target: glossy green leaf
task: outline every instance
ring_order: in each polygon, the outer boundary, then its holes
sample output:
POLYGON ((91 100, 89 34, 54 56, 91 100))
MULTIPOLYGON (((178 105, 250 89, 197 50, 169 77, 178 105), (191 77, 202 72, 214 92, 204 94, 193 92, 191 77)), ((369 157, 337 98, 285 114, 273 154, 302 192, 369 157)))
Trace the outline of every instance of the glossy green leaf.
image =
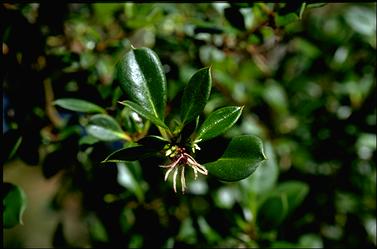
POLYGON ((203 68, 196 72, 191 78, 185 88, 181 101, 181 107, 180 112, 181 118, 183 125, 189 122, 194 119, 199 115, 200 115, 204 108, 209 98, 212 84, 212 81, 210 72, 210 68, 203 68))
POLYGON ((105 113, 105 110, 101 107, 97 105, 87 101, 79 99, 69 98, 62 98, 64 99, 59 99, 54 101, 54 104, 61 107, 72 111, 88 113, 105 113))
POLYGON ((163 121, 163 120, 156 116, 152 113, 148 111, 147 110, 136 103, 126 100, 128 101, 118 102, 130 108, 137 113, 153 123, 154 124, 163 128, 168 129, 168 128, 164 122, 163 121))
POLYGON ((115 119, 108 115, 104 114, 98 114, 91 117, 87 126, 86 129, 89 134, 98 139, 104 141, 112 141, 122 139, 127 139, 127 137, 115 119))
POLYGON ((158 150, 159 149, 143 146, 136 146, 134 147, 122 148, 110 154, 107 158, 102 161, 102 163, 113 162, 118 162, 133 161, 138 160, 154 155, 158 150))
POLYGON ((198 131, 197 135, 196 140, 205 140, 213 138, 222 134, 236 123, 240 116, 242 112, 243 107, 234 106, 225 107, 221 108, 210 114, 201 126, 198 131))
POLYGON ((263 145, 261 139, 255 136, 247 135, 241 135, 233 138, 227 147, 224 153, 221 158, 216 161, 204 164, 204 166, 208 169, 209 173, 213 175, 221 180, 228 181, 236 181, 241 180, 251 175, 255 171, 262 161, 266 159, 263 149, 263 145))
POLYGON ((139 48, 137 49, 132 49, 126 53, 117 66, 117 76, 120 82, 121 89, 128 95, 131 100, 139 105, 144 111, 144 113, 148 113, 158 119, 164 120, 164 115, 167 97, 165 75, 160 61, 157 55, 149 48, 139 48))
POLYGON ((23 224, 22 220, 22 216, 24 211, 26 207, 26 197, 24 191, 19 187, 13 184, 9 183, 4 183, 3 186, 4 195, 3 200, 3 224, 4 228, 10 228, 15 226, 19 224, 23 224))

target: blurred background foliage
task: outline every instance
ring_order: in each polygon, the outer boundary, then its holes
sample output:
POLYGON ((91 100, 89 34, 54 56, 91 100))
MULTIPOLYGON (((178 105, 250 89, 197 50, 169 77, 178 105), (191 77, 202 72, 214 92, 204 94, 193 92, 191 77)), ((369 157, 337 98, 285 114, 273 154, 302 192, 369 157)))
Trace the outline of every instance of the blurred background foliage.
POLYGON ((203 247, 347 247, 370 248, 376 245, 376 4, 347 3, 315 4, 277 3, 149 3, 139 4, 126 3, 67 4, 2 4, 0 8, 3 67, 3 180, 18 183, 26 192, 28 200, 24 224, 3 231, 3 247, 99 247, 203 247), (168 82, 168 105, 173 106, 187 81, 196 70, 212 65, 213 90, 202 118, 215 109, 228 105, 245 105, 244 111, 238 123, 222 137, 208 142, 204 147, 209 148, 197 156, 203 161, 216 152, 229 137, 239 134, 259 135, 264 141, 267 160, 251 177, 236 183, 222 183, 208 176, 190 182, 186 195, 174 194, 169 183, 163 182, 163 172, 155 159, 123 164, 112 164, 104 166, 99 164, 109 153, 123 146, 123 141, 100 141, 87 134, 84 127, 88 121, 88 115, 68 111, 51 104, 57 98, 79 98, 95 103, 116 119, 125 131, 136 132, 144 122, 116 102, 125 99, 114 78, 115 64, 131 44, 135 47, 151 47, 162 61, 168 82), (32 204, 41 196, 48 192, 45 205, 32 204), (40 209, 38 218, 27 218, 34 206, 40 209), (11 171, 18 162, 30 165, 16 172, 11 171), (26 232, 39 232, 40 241, 27 237, 26 232), (41 224, 52 217, 48 227, 41 224), (30 173, 29 167, 40 173, 30 173), (45 180, 38 178, 41 173, 45 180))

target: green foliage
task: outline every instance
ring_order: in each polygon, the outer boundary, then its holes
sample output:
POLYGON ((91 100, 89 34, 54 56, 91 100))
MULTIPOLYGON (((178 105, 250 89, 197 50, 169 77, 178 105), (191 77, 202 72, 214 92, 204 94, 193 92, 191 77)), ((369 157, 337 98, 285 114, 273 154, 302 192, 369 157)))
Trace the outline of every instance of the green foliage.
MULTIPOLYGON (((158 97, 150 97, 152 93, 159 91, 159 98, 166 99, 165 77, 161 70, 161 64, 157 56, 150 49, 142 48, 132 50, 126 53, 122 60, 118 75, 121 80, 121 87, 136 101, 145 107, 131 101, 120 102, 156 125, 168 130, 170 129, 163 123, 163 116, 157 114, 165 112, 160 107, 156 113, 155 103, 158 97), (152 83, 151 78, 157 79, 152 83), (148 107, 147 102, 152 104, 148 107)), ((252 136, 245 136, 233 138, 223 156, 215 162, 205 164, 211 174, 221 180, 230 181, 238 181, 251 175, 256 169, 260 162, 266 159, 263 153, 263 145, 260 139, 252 136)), ((189 129, 186 125, 184 131, 194 133, 197 126, 197 119, 208 101, 212 84, 210 68, 205 68, 198 71, 193 75, 184 89, 180 109, 180 116, 183 126, 194 120, 195 125, 194 129, 189 129)), ((198 148, 197 143, 202 140, 213 138, 221 134, 234 125, 241 114, 242 107, 223 107, 211 114, 200 127, 196 139, 190 146, 192 151, 198 148)), ((179 169, 174 168, 185 164, 195 167, 196 162, 185 153, 190 135, 184 135, 180 133, 173 135, 160 130, 162 136, 171 141, 184 140, 179 142, 164 145, 166 157, 174 161, 168 169, 165 177, 165 181, 170 171, 175 170, 174 177, 174 190, 176 190, 175 180, 179 169)), ((150 146, 138 146, 121 149, 110 154, 103 162, 120 162, 133 161, 152 156, 157 152, 162 150, 159 144, 164 141, 154 136, 144 141, 150 146), (156 147, 151 146, 151 142, 156 143, 156 147)), ((91 130, 90 134, 106 140, 102 135, 106 136, 101 129, 101 134, 96 134, 91 130)), ((181 174, 182 192, 185 188, 183 168, 181 174)), ((111 129, 107 123, 106 128, 116 134, 115 129, 111 129)), ((194 169, 195 175, 197 170, 202 173, 200 166, 194 169)))
POLYGON ((9 183, 4 183, 3 186, 4 195, 3 200, 3 224, 4 228, 10 228, 23 223, 22 219, 23 213, 26 207, 26 197, 24 191, 19 187, 13 184, 9 183))
POLYGON ((138 114, 152 122, 154 124, 158 126, 163 128, 168 129, 168 128, 164 122, 159 117, 148 111, 144 108, 138 104, 131 101, 125 100, 127 101, 120 102, 120 104, 124 105, 130 108, 134 111, 138 113, 138 114))
POLYGON ((133 161, 145 158, 146 157, 151 156, 158 151, 158 149, 146 147, 147 146, 135 146, 133 147, 123 148, 112 153, 102 162, 118 162, 133 161))
MULTIPOLYGON (((157 55, 149 48, 139 48, 135 49, 132 49, 126 53, 117 66, 117 75, 119 79, 121 88, 129 97, 134 102, 139 105, 138 110, 142 109, 144 115, 151 116, 158 120, 164 121, 164 112, 166 105, 166 80, 161 63, 157 55)), ((135 108, 135 104, 131 107, 135 108)))
POLYGON ((98 114, 91 117, 87 126, 86 127, 87 133, 100 140, 107 141, 112 141, 122 139, 128 139, 128 138, 119 125, 116 120, 110 116, 106 114, 98 114))
POLYGON ((222 134, 227 130, 233 126, 237 121, 241 115, 242 111, 242 107, 232 106, 228 106, 230 107, 225 107, 217 110, 209 115, 207 119, 206 119, 198 130, 195 140, 205 140, 213 138, 218 136, 222 134))
POLYGON ((97 112, 101 113, 105 113, 105 110, 101 107, 97 105, 84 100, 79 99, 65 98, 66 99, 61 99, 54 101, 54 104, 63 108, 73 111, 81 112, 86 113, 97 113, 97 112))
POLYGON ((212 84, 212 81, 210 72, 210 68, 203 68, 194 74, 190 79, 184 90, 184 92, 181 101, 180 114, 181 120, 183 125, 186 124, 197 117, 203 110, 209 98, 212 84))
POLYGON ((210 173, 220 179, 226 181, 238 181, 247 177, 254 172, 259 165, 262 161, 267 159, 263 152, 263 145, 261 139, 255 136, 244 135, 246 136, 238 136, 233 138, 229 144, 221 158, 214 162, 206 163, 205 165, 209 172, 210 173))
MULTIPOLYGON (((4 247, 102 247, 205 248, 308 248, 333 247, 372 248, 376 246, 376 96, 376 3, 271 3, 255 2, 235 3, 219 2, 195 4, 187 3, 127 3, 108 4, 2 4, 0 8, 4 29, 2 42, 4 67, 3 94, 4 181, 34 183, 29 171, 14 165, 20 162, 38 166, 33 168, 60 187, 49 200, 49 211, 31 208, 23 228, 31 227, 35 233, 44 228, 45 215, 68 217, 58 222, 55 231, 42 232, 44 237, 54 233, 53 238, 38 240, 39 236, 24 236, 15 229, 4 229, 4 247), (80 210, 78 227, 70 223, 69 215, 78 214, 80 210)), ((29 207, 43 207, 34 203, 36 195, 31 195, 29 207)), ((33 190, 38 191, 39 185, 24 184, 33 190)), ((15 226, 19 215, 14 213, 15 226)))
POLYGON ((286 218, 289 215, 299 206, 304 199, 308 193, 309 189, 308 185, 302 182, 294 181, 288 181, 280 184, 270 193, 260 205, 258 214, 257 221, 261 229, 268 230, 274 229, 282 223, 286 218))

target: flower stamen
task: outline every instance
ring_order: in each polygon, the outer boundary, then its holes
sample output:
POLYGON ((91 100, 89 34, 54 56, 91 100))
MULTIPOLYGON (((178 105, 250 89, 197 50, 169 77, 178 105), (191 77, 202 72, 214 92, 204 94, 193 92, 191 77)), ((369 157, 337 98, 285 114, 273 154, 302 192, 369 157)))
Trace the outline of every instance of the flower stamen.
MULTIPOLYGON (((196 162, 196 161, 192 156, 187 153, 186 153, 184 148, 180 148, 178 147, 175 152, 174 151, 175 156, 169 156, 175 159, 174 160, 173 162, 167 165, 158 165, 163 168, 167 168, 167 170, 164 177, 164 180, 167 181, 168 177, 171 172, 173 172, 173 186, 174 192, 178 192, 176 190, 176 179, 179 172, 181 166, 180 178, 181 182, 181 187, 182 193, 184 193, 186 188, 185 173, 184 171, 186 166, 188 166, 192 168, 194 172, 194 179, 197 179, 198 175, 198 172, 204 175, 208 175, 208 170, 202 165, 196 162)), ((173 153, 168 153, 171 154, 173 153)))

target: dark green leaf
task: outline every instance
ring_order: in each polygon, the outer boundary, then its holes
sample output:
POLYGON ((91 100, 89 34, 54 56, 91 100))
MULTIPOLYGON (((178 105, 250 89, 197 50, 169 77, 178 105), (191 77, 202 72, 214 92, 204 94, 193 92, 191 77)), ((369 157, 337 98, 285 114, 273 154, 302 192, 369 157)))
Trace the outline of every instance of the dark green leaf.
POLYGON ((91 145, 98 142, 99 140, 95 137, 90 135, 86 135, 86 136, 81 137, 79 141, 79 145, 91 145))
POLYGON ((125 101, 121 102, 118 102, 130 108, 137 113, 153 123, 154 124, 163 128, 168 129, 168 128, 164 122, 163 121, 163 120, 156 116, 155 115, 139 105, 138 104, 131 101, 125 101))
POLYGON ((257 215, 257 223, 260 228, 264 230, 267 230, 275 228, 283 222, 287 215, 288 208, 287 197, 285 194, 274 194, 265 199, 259 207, 257 215))
POLYGON ((122 139, 128 139, 127 135, 125 134, 115 119, 114 120, 111 116, 104 114, 98 114, 91 117, 87 126, 86 129, 89 134, 98 139, 104 141, 112 141, 122 139))
POLYGON ((210 173, 221 180, 228 181, 237 181, 245 178, 252 174, 260 164, 266 158, 263 151, 263 145, 261 139, 255 136, 247 135, 239 136, 233 138, 228 146, 225 151, 222 157, 216 161, 204 164, 210 173))
POLYGON ((288 215, 292 213, 293 210, 299 206, 307 194, 309 190, 308 185, 302 182, 296 181, 290 181, 279 184, 261 204, 258 209, 258 213, 257 220, 258 224, 262 229, 266 230, 275 228, 283 222, 288 215), (280 201, 282 203, 277 203, 280 201))
POLYGON ((143 185, 143 181, 139 179, 139 180, 135 178, 135 174, 131 169, 135 167, 136 166, 140 166, 138 161, 129 161, 125 162, 116 162, 118 171, 117 182, 122 186, 126 188, 131 192, 134 193, 138 200, 142 202, 144 199, 144 193, 142 185, 143 185))
POLYGON ((164 72, 160 61, 157 55, 149 48, 139 48, 137 49, 132 49, 122 58, 117 67, 117 76, 120 82, 120 85, 122 89, 130 98, 133 101, 146 111, 143 111, 152 115, 157 119, 164 120, 164 114, 167 96, 166 89, 166 81, 164 72))
POLYGON ((15 154, 19 147, 22 141, 22 137, 19 137, 17 140, 17 141, 12 150, 9 156, 9 158, 12 158, 15 154))
POLYGON ((2 162, 4 165, 4 162, 12 158, 16 153, 20 147, 22 140, 23 140, 19 130, 11 129, 10 129, 4 133, 3 134, 2 153, 3 153, 2 162))
POLYGON ((101 107, 97 105, 87 101, 79 99, 69 98, 62 98, 64 99, 59 99, 54 101, 54 104, 66 109, 73 111, 79 112, 90 113, 105 113, 105 110, 101 107))
MULTIPOLYGON (((273 241, 270 246, 270 248, 281 248, 279 249, 286 248, 292 249, 295 248, 303 248, 305 247, 298 246, 298 245, 291 242, 283 241, 273 241)), ((306 247, 304 248, 308 248, 310 247, 306 247)), ((315 246, 314 248, 316 248, 315 246)))
POLYGON ((229 22, 232 26, 242 31, 245 31, 246 29, 244 17, 243 15, 237 7, 228 7, 224 9, 224 15, 225 17, 229 22))
POLYGON ((203 68, 195 73, 191 78, 185 88, 184 91, 181 102, 181 107, 180 112, 183 125, 189 122, 194 119, 199 115, 200 115, 204 108, 208 100, 211 91, 212 81, 210 72, 210 68, 203 68))
POLYGON ((283 16, 277 15, 275 15, 275 20, 276 26, 280 27, 285 26, 291 23, 295 22, 299 20, 299 16, 295 13, 290 13, 288 14, 283 16))
POLYGON ((146 147, 151 148, 155 148, 156 150, 160 150, 164 148, 164 146, 168 144, 170 142, 165 139, 161 137, 153 135, 149 135, 151 136, 147 136, 137 141, 137 143, 145 146, 146 147))
POLYGON ((3 204, 3 224, 4 228, 10 228, 18 224, 23 224, 22 220, 22 216, 24 211, 26 207, 26 197, 24 191, 19 187, 13 184, 9 183, 4 183, 3 186, 4 195, 3 204))
POLYGON ((151 148, 144 146, 137 146, 133 147, 123 148, 112 153, 104 160, 103 159, 102 163, 111 162, 116 162, 133 161, 142 159, 151 156, 156 153, 159 150, 155 148, 151 148))
POLYGON ((99 241, 104 242, 108 241, 108 235, 106 231, 106 229, 100 219, 95 215, 92 215, 88 217, 88 220, 89 226, 88 226, 91 237, 94 241, 99 241))
POLYGON ((293 211, 295 208, 299 206, 309 192, 309 187, 306 183, 297 181, 290 181, 279 184, 276 189, 277 192, 286 194, 288 199, 287 198, 288 201, 289 213, 293 211))
POLYGON ((210 25, 199 25, 194 28, 194 32, 195 34, 202 33, 216 34, 220 34, 224 32, 223 31, 221 28, 210 25))
POLYGON ((201 126, 198 131, 196 139, 197 140, 201 139, 204 140, 210 139, 222 134, 236 123, 242 112, 243 107, 233 106, 228 106, 230 107, 225 107, 217 110, 209 115, 208 117, 201 126))

